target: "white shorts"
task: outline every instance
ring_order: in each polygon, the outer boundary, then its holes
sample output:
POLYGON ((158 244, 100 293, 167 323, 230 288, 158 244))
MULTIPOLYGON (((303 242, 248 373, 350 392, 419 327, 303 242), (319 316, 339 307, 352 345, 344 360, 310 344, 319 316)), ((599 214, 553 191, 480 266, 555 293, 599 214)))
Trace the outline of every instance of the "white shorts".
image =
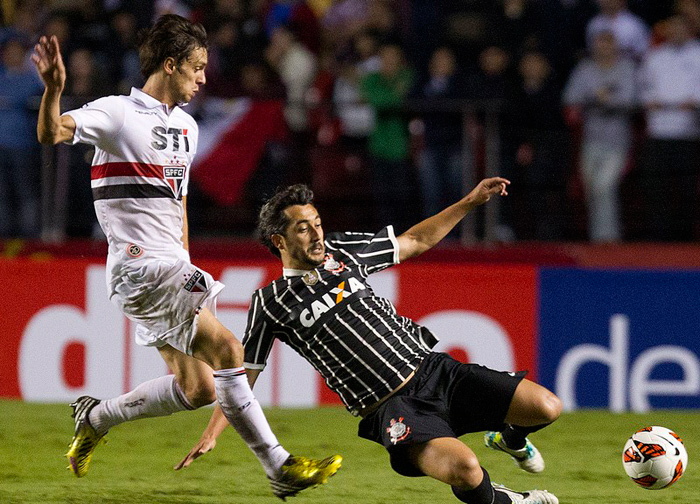
POLYGON ((197 318, 199 311, 203 306, 216 315, 216 298, 224 287, 222 283, 215 281, 209 273, 196 267, 186 260, 175 260, 171 262, 159 260, 149 260, 123 267, 110 281, 111 299, 130 320, 138 323, 135 336, 136 341, 139 345, 160 347, 167 344, 189 355, 192 354, 192 341, 196 332, 197 318))

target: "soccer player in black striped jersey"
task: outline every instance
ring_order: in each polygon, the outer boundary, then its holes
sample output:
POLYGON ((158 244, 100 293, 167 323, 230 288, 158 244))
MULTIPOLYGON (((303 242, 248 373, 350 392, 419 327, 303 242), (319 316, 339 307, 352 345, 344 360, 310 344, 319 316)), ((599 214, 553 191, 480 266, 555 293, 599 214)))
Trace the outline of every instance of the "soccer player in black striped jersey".
MULTIPOLYGON (((283 276, 253 294, 244 341, 246 370, 252 384, 264 367, 275 337, 289 345, 316 369, 353 415, 360 416, 359 435, 384 445, 389 452, 392 469, 405 476, 430 476, 451 486, 458 500, 472 504, 558 504, 556 496, 544 490, 518 492, 493 484, 472 450, 457 438, 468 432, 487 431, 485 445, 507 453, 527 472, 540 472, 545 468, 541 454, 525 436, 557 420, 562 404, 552 392, 524 378, 525 373, 498 372, 476 364, 463 364, 442 353, 431 352, 437 339, 425 328, 397 314, 391 302, 374 295, 368 276, 433 248, 470 211, 496 195, 506 196, 509 180, 498 177, 483 180, 464 198, 397 237, 391 225, 374 234, 358 233, 334 233, 325 235, 311 192, 305 185, 291 186, 276 193, 261 209, 258 228, 262 242, 283 262, 283 276)), ((216 410, 200 441, 178 465, 183 468, 214 447, 216 438, 226 426, 225 418, 216 410)))

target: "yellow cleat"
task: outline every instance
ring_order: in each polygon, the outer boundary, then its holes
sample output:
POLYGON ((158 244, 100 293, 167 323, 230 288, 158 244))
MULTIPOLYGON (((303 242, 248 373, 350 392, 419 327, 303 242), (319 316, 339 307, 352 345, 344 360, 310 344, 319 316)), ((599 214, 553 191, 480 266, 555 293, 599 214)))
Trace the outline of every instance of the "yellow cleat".
POLYGON ((71 470, 76 477, 82 477, 86 475, 94 451, 99 444, 106 441, 103 439, 106 433, 98 434, 90 424, 88 418, 89 411, 100 402, 99 400, 88 396, 82 396, 70 405, 73 409, 72 417, 75 419, 75 433, 66 456, 69 462, 68 470, 71 470))
POLYGON ((275 479, 270 478, 270 482, 274 495, 284 500, 288 497, 294 496, 302 490, 323 484, 340 469, 342 462, 342 458, 339 454, 319 460, 304 457, 290 456, 282 467, 280 476, 275 479))

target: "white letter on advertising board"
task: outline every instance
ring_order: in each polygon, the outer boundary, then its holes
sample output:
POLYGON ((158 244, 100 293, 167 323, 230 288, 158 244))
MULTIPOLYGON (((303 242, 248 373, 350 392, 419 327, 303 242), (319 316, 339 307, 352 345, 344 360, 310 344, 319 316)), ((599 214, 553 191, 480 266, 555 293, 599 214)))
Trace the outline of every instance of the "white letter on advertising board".
POLYGON ((561 398, 565 411, 577 410, 578 406, 576 398, 576 379, 578 372, 583 365, 589 362, 598 362, 608 366, 610 370, 609 393, 610 409, 615 412, 626 411, 626 384, 629 349, 629 317, 617 313, 610 318, 610 349, 594 344, 583 344, 572 348, 562 357, 556 373, 555 393, 561 398))
POLYGON ((19 381, 22 398, 29 401, 71 401, 84 394, 100 397, 112 397, 122 393, 124 366, 124 319, 120 312, 107 298, 104 266, 89 266, 86 271, 86 292, 85 311, 73 305, 55 305, 42 309, 31 319, 24 332, 19 351, 19 381), (66 346, 76 342, 85 345, 85 382, 83 387, 76 388, 66 385, 63 374, 63 357, 66 346))
POLYGON ((630 376, 630 401, 631 409, 636 412, 646 412, 650 410, 649 396, 655 395, 674 396, 697 396, 700 392, 700 364, 695 353, 686 348, 677 346, 665 345, 648 349, 638 356, 633 365, 630 376), (651 373, 655 367, 663 363, 675 363, 683 370, 683 380, 655 380, 650 378, 651 373))

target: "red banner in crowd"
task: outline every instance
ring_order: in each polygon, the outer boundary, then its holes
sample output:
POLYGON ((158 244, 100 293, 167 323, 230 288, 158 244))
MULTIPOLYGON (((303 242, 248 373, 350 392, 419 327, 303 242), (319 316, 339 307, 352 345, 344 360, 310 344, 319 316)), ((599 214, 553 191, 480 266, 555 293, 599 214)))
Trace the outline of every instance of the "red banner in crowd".
POLYGON ((199 145, 193 168, 192 177, 206 194, 220 205, 232 205, 239 202, 246 184, 256 169, 263 155, 265 147, 269 141, 282 139, 286 133, 282 102, 277 100, 265 101, 255 101, 248 99, 227 100, 210 98, 203 113, 204 117, 199 122, 199 145))

